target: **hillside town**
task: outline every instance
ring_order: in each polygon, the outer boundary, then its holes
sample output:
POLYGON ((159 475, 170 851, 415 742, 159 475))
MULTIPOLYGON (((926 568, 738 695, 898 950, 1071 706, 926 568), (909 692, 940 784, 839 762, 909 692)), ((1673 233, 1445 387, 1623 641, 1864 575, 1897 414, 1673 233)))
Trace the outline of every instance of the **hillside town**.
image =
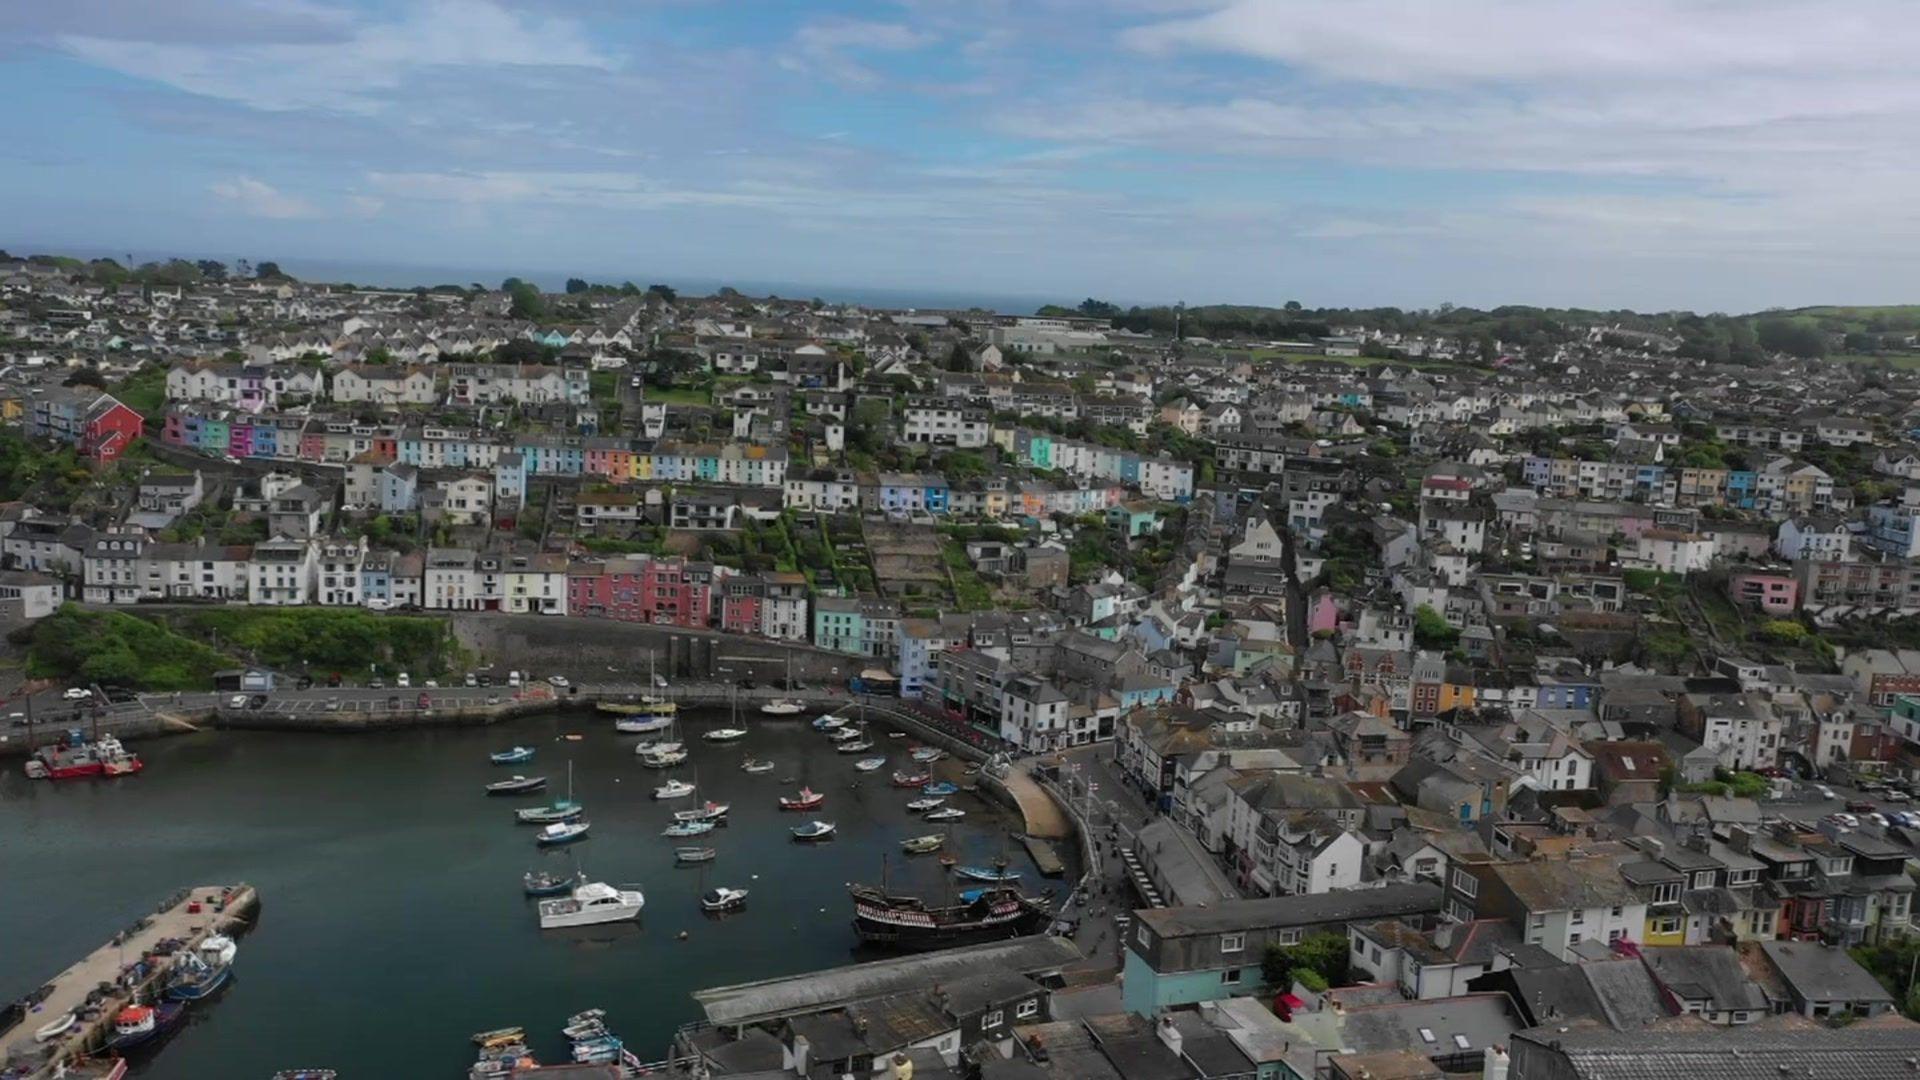
POLYGON ((833 1076, 1581 1080, 1683 1076, 1911 1077, 1920 1043, 1920 912, 1920 373, 1902 364, 1771 353, 1761 365, 1685 355, 1677 336, 1599 320, 1524 339, 1302 314, 1322 332, 1284 337, 1130 328, 1094 303, 1027 316, 605 286, 372 289, 237 272, 111 282, 68 259, 0 261, 0 606, 17 643, 71 612, 236 606, 600 620, 715 633, 847 657, 862 687, 1046 780, 1115 867, 1112 897, 1053 935, 934 953, 862 976, 712 998, 675 1044, 703 1077, 833 1076), (1070 945, 1098 917, 1112 940, 1070 945))

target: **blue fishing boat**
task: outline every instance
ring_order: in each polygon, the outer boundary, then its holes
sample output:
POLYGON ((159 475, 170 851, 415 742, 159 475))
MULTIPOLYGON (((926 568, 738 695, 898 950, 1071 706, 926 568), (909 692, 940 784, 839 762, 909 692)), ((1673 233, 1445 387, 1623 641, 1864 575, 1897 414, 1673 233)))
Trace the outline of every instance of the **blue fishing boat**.
POLYGON ((489 754, 490 762, 495 765, 508 765, 521 763, 531 760, 535 755, 535 748, 517 745, 506 750, 489 754))
POLYGON ((941 781, 924 785, 921 790, 924 795, 933 796, 947 796, 955 794, 958 790, 957 786, 951 782, 941 781))
POLYGON ((185 1018, 186 1004, 169 1002, 152 1005, 129 1005, 115 1015, 111 1036, 106 1049, 123 1053, 150 1042, 177 1027, 185 1018))
POLYGON ((523 877, 523 889, 527 896, 542 897, 562 895, 569 893, 578 879, 577 875, 561 875, 546 871, 529 871, 523 877))
POLYGON ((1020 872, 1007 870, 1003 867, 997 868, 974 866, 955 866, 952 871, 956 876, 971 880, 992 883, 1018 881, 1022 876, 1020 872))
POLYGON ((535 839, 540 846, 553 846, 570 843, 585 837, 591 825, 585 821, 573 821, 545 825, 535 839))
POLYGON ((237 951, 237 944, 226 935, 214 934, 205 939, 197 949, 182 954, 175 960, 163 996, 167 1001, 178 1002, 198 1001, 210 997, 227 982, 237 951))

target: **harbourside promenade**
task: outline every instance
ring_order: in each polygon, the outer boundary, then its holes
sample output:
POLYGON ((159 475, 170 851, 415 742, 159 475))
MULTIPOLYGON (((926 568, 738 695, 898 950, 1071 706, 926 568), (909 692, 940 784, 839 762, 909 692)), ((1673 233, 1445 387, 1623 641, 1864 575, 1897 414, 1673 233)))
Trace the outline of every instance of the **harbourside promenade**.
POLYGON ((245 884, 232 886, 204 885, 182 891, 152 915, 147 916, 48 981, 44 995, 16 1026, 0 1034, 0 1068, 29 1067, 28 1080, 54 1076, 61 1063, 74 1061, 98 1050, 109 1036, 114 1015, 131 1000, 152 1001, 152 987, 163 977, 172 961, 152 955, 161 942, 173 940, 189 951, 214 932, 233 932, 248 922, 259 901, 255 889, 245 884), (76 1023, 60 1037, 43 1042, 36 1039, 36 1030, 69 1013, 76 1014, 76 1023), (89 1002, 89 996, 104 985, 112 986, 111 991, 89 1002))

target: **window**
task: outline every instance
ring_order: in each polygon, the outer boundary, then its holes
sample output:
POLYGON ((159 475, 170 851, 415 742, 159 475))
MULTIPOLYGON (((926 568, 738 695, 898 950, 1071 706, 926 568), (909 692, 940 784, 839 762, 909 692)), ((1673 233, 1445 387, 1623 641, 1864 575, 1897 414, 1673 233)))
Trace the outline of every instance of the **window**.
POLYGON ((1464 1034, 1454 1034, 1453 1039, 1454 1043, 1458 1049, 1463 1051, 1470 1049, 1470 1041, 1464 1034))
POLYGON ((1025 1019, 1037 1015, 1039 1011, 1039 1004, 1037 1000, 1028 1000, 1020 1003, 1016 1008, 1016 1019, 1025 1019))
POLYGON ((989 1013, 983 1018, 982 1027, 988 1029, 999 1027, 1004 1023, 1004 1014, 1002 1010, 996 1010, 989 1013))
POLYGON ((1456 869, 1453 876, 1453 885, 1456 890, 1471 898, 1477 898, 1477 879, 1464 871, 1456 869))
POLYGON ((1570 914, 1569 921, 1570 925, 1578 926, 1584 924, 1585 914, 1585 909, 1573 909, 1570 914))
POLYGON ((1143 948, 1148 947, 1150 938, 1147 927, 1143 924, 1138 929, 1136 935, 1136 941, 1139 946, 1143 948))
POLYGON ((1693 877, 1693 889, 1708 889, 1714 887, 1714 872, 1709 870, 1695 873, 1693 877))
POLYGON ((1220 952, 1225 953, 1236 953, 1244 951, 1246 937, 1244 933, 1222 934, 1220 941, 1220 952))
POLYGON ((1424 1042, 1431 1043, 1436 1042, 1436 1037, 1433 1031, 1427 1028, 1419 1028, 1418 1033, 1424 1042))
POLYGON ((1297 928, 1280 930, 1277 935, 1277 943, 1284 946, 1296 945, 1300 943, 1301 937, 1301 931, 1297 928))
POLYGON ((1681 887, 1680 882, 1659 884, 1654 887, 1653 902, 1657 904, 1677 903, 1680 897, 1681 887))
POLYGON ((1236 968, 1231 968, 1222 972, 1221 977, 1222 984, 1227 985, 1236 985, 1240 983, 1242 979, 1242 969, 1236 968))

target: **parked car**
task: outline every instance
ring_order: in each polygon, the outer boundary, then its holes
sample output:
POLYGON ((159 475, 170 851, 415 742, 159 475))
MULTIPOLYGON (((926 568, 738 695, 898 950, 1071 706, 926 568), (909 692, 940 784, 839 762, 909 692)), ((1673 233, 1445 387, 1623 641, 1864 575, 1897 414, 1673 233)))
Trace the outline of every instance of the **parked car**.
POLYGON ((1851 813, 1838 812, 1829 815, 1829 819, 1847 828, 1857 828, 1860 820, 1851 813))
POLYGON ((1896 789, 1891 789, 1883 797, 1884 801, 1894 803, 1903 803, 1912 801, 1912 797, 1904 791, 1896 789))
POLYGON ((265 694, 255 694, 248 700, 248 708, 255 710, 263 709, 268 703, 268 696, 265 694))
POLYGON ((1832 789, 1824 785, 1814 785, 1814 789, 1821 798, 1825 800, 1834 800, 1836 796, 1832 789))
POLYGON ((63 694, 63 699, 71 701, 84 700, 92 696, 91 690, 81 687, 73 687, 67 689, 63 694))
POLYGON ((9 720, 10 726, 22 727, 27 726, 28 720, 23 712, 14 712, 9 715, 9 720))
POLYGON ((341 707, 341 700, 337 697, 329 697, 324 706, 325 711, 338 711, 341 707))
POLYGON ((229 698, 227 703, 229 708, 239 709, 246 707, 248 700, 247 696, 243 694, 235 694, 229 698))
POLYGON ((478 680, 478 676, 474 673, 469 672, 464 676, 463 685, 467 687, 475 687, 479 685, 478 680))
POLYGON ((409 688, 411 685, 410 674, 406 672, 401 672, 397 677, 396 682, 396 686, 400 688, 409 688))
POLYGON ((422 692, 417 699, 417 707, 421 709, 426 709, 430 707, 432 701, 431 697, 428 693, 422 692))
POLYGON ((1870 801, 1861 799, 1847 800, 1844 806, 1846 811, 1857 813, 1870 813, 1876 809, 1876 804, 1870 801))
POLYGON ((667 677, 655 674, 653 678, 653 684, 656 689, 667 689, 669 685, 667 677))
POLYGON ((379 678, 373 678, 367 684, 370 689, 385 689, 385 681, 379 678))
POLYGON ((557 688, 566 689, 570 684, 566 676, 556 674, 548 677, 548 683, 557 688))
POLYGON ((517 670, 509 671, 508 682, 509 687, 521 687, 523 680, 521 672, 517 670))

